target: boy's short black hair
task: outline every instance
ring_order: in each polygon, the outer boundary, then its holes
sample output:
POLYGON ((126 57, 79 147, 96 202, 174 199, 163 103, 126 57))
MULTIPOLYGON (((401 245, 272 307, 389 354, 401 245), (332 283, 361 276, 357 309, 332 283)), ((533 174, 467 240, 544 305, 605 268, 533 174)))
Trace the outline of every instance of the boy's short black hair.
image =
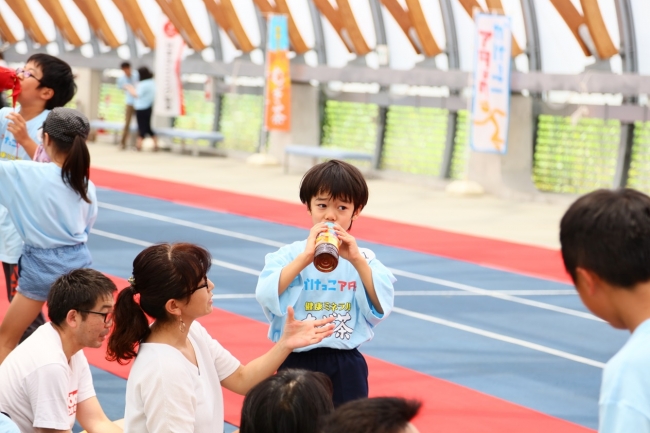
POLYGON ((341 160, 332 160, 316 165, 306 172, 301 181, 299 197, 302 203, 307 205, 308 209, 311 210, 311 199, 321 193, 331 196, 331 198, 353 203, 355 212, 360 209, 366 206, 369 194, 368 187, 362 173, 354 166, 341 160))
POLYGON ((148 67, 144 66, 139 68, 138 69, 138 73, 140 81, 153 78, 154 74, 152 72, 148 67))
POLYGON ((39 53, 29 57, 26 63, 32 62, 41 69, 42 73, 39 88, 45 87, 52 89, 54 93, 53 97, 46 102, 45 108, 50 110, 57 107, 62 107, 72 100, 77 89, 71 67, 65 62, 51 55, 39 53))
POLYGON ((319 433, 401 433, 418 413, 421 407, 421 402, 414 400, 408 400, 396 397, 380 397, 376 398, 361 399, 348 402, 340 406, 331 414, 325 418, 322 428, 319 433))
POLYGON ((123 69, 127 68, 131 68, 131 64, 130 63, 125 61, 120 64, 120 68, 123 69))
MULTIPOLYGON (((108 278, 100 272, 92 269, 76 269, 60 277, 53 283, 47 299, 48 315, 53 324, 60 326, 65 322, 67 314, 71 310, 91 310, 96 304, 98 300, 108 296, 113 296, 113 293, 117 291, 115 284, 108 278)), ((85 320, 87 313, 81 313, 85 320)))
POLYGON ((636 284, 650 280, 650 197, 634 189, 621 189, 614 191, 602 189, 586 194, 573 203, 562 218, 560 226, 560 238, 563 261, 566 269, 575 283, 578 267, 590 270, 609 283, 622 288, 633 288, 636 284))

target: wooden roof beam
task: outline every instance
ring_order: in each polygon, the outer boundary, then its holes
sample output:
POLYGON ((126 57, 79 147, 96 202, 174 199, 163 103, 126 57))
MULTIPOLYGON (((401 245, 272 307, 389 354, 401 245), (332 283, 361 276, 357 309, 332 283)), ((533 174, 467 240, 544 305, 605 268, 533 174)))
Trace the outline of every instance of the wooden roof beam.
MULTIPOLYGON (((75 3, 84 15, 95 34, 104 44, 116 50, 121 45, 110 27, 99 6, 96 0, 74 0, 75 3)), ((51 0, 41 0, 46 2, 51 0)))
POLYGON ((35 42, 41 45, 45 45, 49 43, 42 30, 36 21, 31 11, 24 0, 6 0, 6 2, 20 20, 28 36, 35 42))
POLYGON ((181 0, 157 0, 157 2, 167 17, 168 17, 179 32, 189 47, 198 52, 201 51, 207 47, 203 42, 197 32, 181 0))
MULTIPOLYGON (((474 10, 478 9, 485 12, 479 4, 477 0, 459 0, 461 4, 469 15, 471 17, 473 17, 474 10)), ((486 3, 489 9, 496 11, 505 16, 505 11, 502 5, 501 0, 486 0, 486 3)), ((513 33, 512 37, 511 54, 513 58, 523 53, 523 50, 518 43, 515 38, 513 33)))
POLYGON ((268 14, 273 13, 286 15, 288 19, 288 26, 289 38, 293 51, 299 54, 304 54, 310 49, 306 44, 296 25, 293 17, 286 1, 287 0, 275 0, 275 4, 273 4, 267 0, 253 0, 255 4, 263 14, 268 14))
POLYGON ((146 20, 142 11, 136 0, 112 0, 137 38, 147 47, 151 49, 155 49, 155 36, 151 28, 146 20))
MULTIPOLYGON (((256 48, 252 43, 247 35, 241 22, 230 0, 204 0, 207 9, 219 26, 228 36, 237 49, 245 53, 249 53, 256 48)), ((218 37, 217 34, 212 37, 218 37)))
POLYGON ((15 44, 19 42, 17 38, 13 33, 3 17, 0 14, 0 37, 4 43, 15 44))
POLYGON ((52 19, 55 25, 59 30, 65 39, 71 44, 76 47, 79 47, 84 44, 80 37, 72 25, 59 0, 40 0, 40 3, 52 19))

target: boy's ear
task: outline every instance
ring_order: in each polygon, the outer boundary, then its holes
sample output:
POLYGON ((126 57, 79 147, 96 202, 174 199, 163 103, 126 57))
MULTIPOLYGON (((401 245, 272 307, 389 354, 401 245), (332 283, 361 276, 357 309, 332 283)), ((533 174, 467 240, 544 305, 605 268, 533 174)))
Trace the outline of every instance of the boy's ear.
POLYGON ((588 269, 580 267, 576 267, 576 286, 580 285, 580 287, 584 289, 588 295, 594 295, 595 293, 602 283, 602 279, 598 275, 592 271, 588 269))
POLYGON ((54 90, 50 88, 46 87, 42 87, 40 90, 40 96, 43 100, 47 101, 54 97, 54 90))
POLYGON ((359 215, 363 209, 363 206, 361 206, 353 213, 352 220, 355 220, 359 215))

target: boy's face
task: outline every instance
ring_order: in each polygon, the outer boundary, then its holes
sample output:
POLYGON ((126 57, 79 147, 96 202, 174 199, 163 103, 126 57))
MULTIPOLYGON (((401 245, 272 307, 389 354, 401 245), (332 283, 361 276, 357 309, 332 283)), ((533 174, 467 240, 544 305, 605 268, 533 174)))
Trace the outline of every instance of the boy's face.
POLYGON ((25 65, 24 69, 25 73, 19 74, 18 77, 21 82, 21 92, 18 97, 18 102, 22 105, 27 105, 42 101, 44 105, 54 94, 52 89, 45 87, 40 87, 43 76, 41 68, 31 61, 25 65))
POLYGON ((360 208, 355 212, 353 203, 337 199, 332 199, 329 194, 320 192, 310 200, 310 214, 312 218, 312 224, 315 225, 322 222, 330 222, 337 223, 347 231, 353 222, 357 217, 361 210, 360 208))
POLYGON ((576 274, 575 287, 584 305, 596 316, 607 322, 613 327, 617 329, 626 329, 626 325, 622 320, 619 314, 614 301, 611 296, 615 290, 625 290, 613 287, 592 272, 582 268, 578 268, 576 274))

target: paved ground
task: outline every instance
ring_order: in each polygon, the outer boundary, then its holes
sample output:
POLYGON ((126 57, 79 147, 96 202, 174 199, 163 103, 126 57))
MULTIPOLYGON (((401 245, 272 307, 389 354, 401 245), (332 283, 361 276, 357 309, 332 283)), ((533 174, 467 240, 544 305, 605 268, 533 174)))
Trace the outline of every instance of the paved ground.
MULTIPOLYGON (((369 179, 370 201, 363 213, 379 218, 485 237, 556 249, 559 248, 558 235, 559 220, 571 201, 554 199, 553 203, 527 202, 506 200, 487 195, 476 197, 462 197, 452 196, 433 187, 420 185, 415 182, 402 182, 379 179, 369 179)), ((282 167, 263 167, 247 165, 242 159, 209 156, 195 157, 166 152, 155 153, 149 152, 120 151, 117 146, 100 142, 90 145, 93 166, 106 169, 241 193, 262 196, 294 203, 298 203, 298 187, 302 173, 293 171, 284 175, 282 167)))

